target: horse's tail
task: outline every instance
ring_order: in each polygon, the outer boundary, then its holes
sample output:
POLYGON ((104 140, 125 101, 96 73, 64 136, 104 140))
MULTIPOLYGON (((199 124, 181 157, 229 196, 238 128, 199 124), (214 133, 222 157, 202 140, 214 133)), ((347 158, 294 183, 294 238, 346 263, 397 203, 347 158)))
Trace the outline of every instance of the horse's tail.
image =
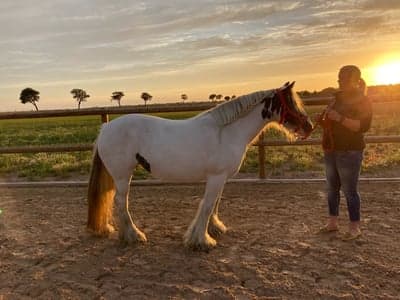
POLYGON ((106 169, 98 152, 97 143, 94 147, 94 152, 88 188, 88 192, 87 196, 88 202, 88 217, 87 228, 97 235, 105 235, 109 233, 110 226, 109 223, 112 217, 112 212, 113 200, 115 192, 115 187, 113 179, 106 169))

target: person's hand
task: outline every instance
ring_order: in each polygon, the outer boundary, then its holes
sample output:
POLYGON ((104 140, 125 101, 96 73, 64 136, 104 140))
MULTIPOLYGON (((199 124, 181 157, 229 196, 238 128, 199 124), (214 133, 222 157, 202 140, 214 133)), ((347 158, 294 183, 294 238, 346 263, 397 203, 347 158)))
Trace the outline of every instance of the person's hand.
POLYGON ((317 113, 312 115, 311 119, 312 119, 314 123, 321 123, 324 117, 324 112, 320 113, 317 113))
POLYGON ((342 117, 336 110, 330 109, 327 113, 326 115, 328 119, 330 119, 337 122, 341 122, 339 121, 343 118, 342 117))

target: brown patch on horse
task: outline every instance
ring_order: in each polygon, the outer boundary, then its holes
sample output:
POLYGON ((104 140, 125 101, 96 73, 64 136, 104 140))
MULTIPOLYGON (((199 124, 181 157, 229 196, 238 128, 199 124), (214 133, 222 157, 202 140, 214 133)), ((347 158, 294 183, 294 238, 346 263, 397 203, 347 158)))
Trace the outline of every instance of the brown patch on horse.
POLYGON ((264 107, 262 111, 262 117, 263 119, 268 118, 268 119, 271 118, 273 113, 278 113, 281 108, 280 102, 278 97, 276 93, 273 93, 275 94, 271 97, 267 97, 262 100, 263 103, 264 101, 264 107))
POLYGON ((151 172, 151 167, 148 161, 142 156, 138 153, 136 154, 136 158, 138 162, 146 171, 151 172))

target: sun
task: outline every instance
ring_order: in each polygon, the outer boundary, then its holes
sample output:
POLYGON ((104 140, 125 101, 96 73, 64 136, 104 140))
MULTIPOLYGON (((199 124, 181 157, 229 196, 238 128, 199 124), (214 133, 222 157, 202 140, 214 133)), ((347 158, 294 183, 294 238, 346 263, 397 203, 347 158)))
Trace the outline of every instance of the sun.
POLYGON ((396 60, 379 65, 375 68, 373 76, 374 83, 377 85, 383 85, 396 84, 400 83, 400 60, 396 60))

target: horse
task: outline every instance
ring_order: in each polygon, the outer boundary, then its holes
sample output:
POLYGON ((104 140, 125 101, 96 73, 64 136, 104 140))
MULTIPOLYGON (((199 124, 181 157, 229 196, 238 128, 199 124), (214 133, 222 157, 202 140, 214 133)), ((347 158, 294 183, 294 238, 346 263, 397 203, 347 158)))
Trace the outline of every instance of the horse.
POLYGON ((103 125, 95 143, 92 165, 88 187, 88 214, 87 227, 95 235, 106 236, 114 231, 112 213, 113 205, 115 201, 119 239, 124 245, 147 241, 146 235, 135 225, 128 209, 128 200, 132 171, 139 164, 156 178, 182 182, 205 181, 205 191, 195 216, 184 236, 184 245, 193 249, 208 250, 216 246, 216 238, 228 230, 217 214, 225 182, 238 172, 250 143, 259 135, 268 124, 274 123, 289 135, 306 137, 312 132, 312 124, 302 105, 301 100, 293 90, 294 82, 288 82, 280 88, 260 91, 238 97, 188 119, 180 120, 170 120, 153 116, 138 114, 130 114, 119 117, 103 125))

